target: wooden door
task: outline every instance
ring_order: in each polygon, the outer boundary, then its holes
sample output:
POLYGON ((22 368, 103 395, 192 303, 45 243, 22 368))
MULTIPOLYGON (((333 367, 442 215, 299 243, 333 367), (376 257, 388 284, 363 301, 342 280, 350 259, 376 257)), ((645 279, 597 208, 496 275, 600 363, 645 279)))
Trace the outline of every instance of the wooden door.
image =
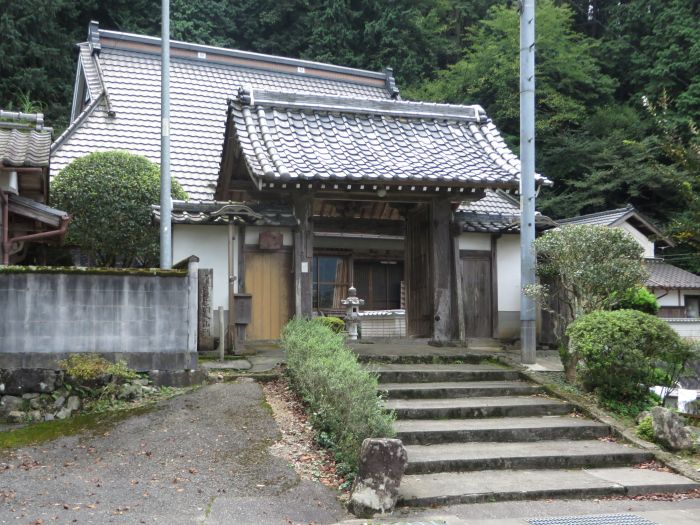
POLYGON ((285 252, 264 252, 253 251, 245 253, 245 280, 246 292, 252 295, 251 321, 246 330, 246 339, 251 340, 276 340, 280 338, 282 327, 292 316, 292 287, 293 273, 291 272, 292 254, 285 252))
POLYGON ((466 337, 492 337, 493 323, 493 295, 492 278, 491 255, 487 254, 462 255, 462 279, 466 337))

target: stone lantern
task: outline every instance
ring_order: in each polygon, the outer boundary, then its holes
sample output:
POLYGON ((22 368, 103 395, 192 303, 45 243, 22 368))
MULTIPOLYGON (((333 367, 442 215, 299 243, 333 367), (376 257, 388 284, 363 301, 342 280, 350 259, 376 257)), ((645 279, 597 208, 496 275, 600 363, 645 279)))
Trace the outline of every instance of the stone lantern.
POLYGON ((348 333, 351 340, 358 340, 358 327, 360 322, 359 307, 365 304, 365 300, 357 298, 357 289, 352 285, 348 290, 348 297, 340 301, 343 306, 346 306, 346 313, 345 320, 348 333))

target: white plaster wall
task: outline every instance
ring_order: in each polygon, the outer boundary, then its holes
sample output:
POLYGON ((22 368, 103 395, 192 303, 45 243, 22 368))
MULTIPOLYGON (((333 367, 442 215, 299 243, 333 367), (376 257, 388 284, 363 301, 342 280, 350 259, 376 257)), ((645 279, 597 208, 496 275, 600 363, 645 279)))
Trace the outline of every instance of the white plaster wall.
POLYGON ((644 257, 652 258, 655 256, 655 252, 654 243, 647 238, 647 236, 628 223, 624 222, 618 227, 630 234, 640 245, 644 250, 644 257))
POLYGON ((669 325, 678 333, 681 337, 694 340, 700 340, 700 320, 668 320, 669 325))
MULTIPOLYGON (((228 309, 228 244, 227 240, 228 230, 228 225, 175 225, 173 227, 173 261, 176 262, 192 255, 198 256, 200 260, 199 267, 203 269, 208 268, 213 269, 213 302, 212 307, 215 309, 221 306, 228 309)), ((234 242, 234 276, 238 270, 238 243, 234 242)))
POLYGON ((491 251, 491 234, 485 233, 462 233, 459 238, 459 250, 480 250, 491 251))
POLYGON ((283 246, 293 246, 293 235, 291 229, 287 228, 264 227, 258 226, 248 226, 245 231, 245 244, 252 245, 259 245, 259 236, 263 231, 280 232, 283 234, 283 246))
POLYGON ((684 297, 682 291, 676 289, 672 290, 667 290, 655 289, 654 292, 658 302, 660 306, 666 306, 673 307, 684 306, 684 297))
POLYGON ((521 281, 520 276, 520 242, 519 235, 509 234, 503 234, 497 241, 496 249, 497 269, 498 291, 498 307, 499 311, 505 311, 520 312, 521 281))

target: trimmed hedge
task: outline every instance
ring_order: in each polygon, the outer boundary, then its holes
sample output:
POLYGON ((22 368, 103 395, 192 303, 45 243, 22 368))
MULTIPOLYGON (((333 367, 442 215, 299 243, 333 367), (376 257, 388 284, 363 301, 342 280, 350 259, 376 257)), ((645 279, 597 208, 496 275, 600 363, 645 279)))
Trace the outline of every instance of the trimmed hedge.
POLYGON ((566 329, 572 349, 579 353, 583 361, 578 367, 578 377, 586 388, 597 393, 602 402, 611 407, 619 407, 631 416, 653 403, 649 390, 651 386, 672 386, 693 354, 693 347, 681 339, 668 323, 654 316, 635 310, 619 310, 615 311, 596 311, 580 317, 566 329))
POLYGON ((308 405, 312 423, 319 433, 319 440, 333 450, 337 460, 348 473, 357 470, 361 445, 364 439, 370 437, 390 437, 394 435, 393 427, 394 415, 383 410, 378 392, 378 377, 366 371, 359 364, 355 355, 345 344, 344 335, 335 332, 322 321, 315 320, 293 319, 283 329, 282 339, 287 355, 287 368, 292 386, 303 398, 308 405))

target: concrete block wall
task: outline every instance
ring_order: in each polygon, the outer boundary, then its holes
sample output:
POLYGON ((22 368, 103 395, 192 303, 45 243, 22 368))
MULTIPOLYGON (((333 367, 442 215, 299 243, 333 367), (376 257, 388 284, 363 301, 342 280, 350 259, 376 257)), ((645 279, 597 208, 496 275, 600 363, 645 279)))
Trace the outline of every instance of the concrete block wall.
POLYGON ((127 272, 112 275, 96 273, 33 273, 24 271, 19 273, 0 273, 0 368, 57 368, 57 361, 72 353, 97 352, 112 360, 124 359, 136 370, 178 370, 196 368, 196 304, 197 284, 195 263, 194 273, 176 272, 161 275, 127 272))

